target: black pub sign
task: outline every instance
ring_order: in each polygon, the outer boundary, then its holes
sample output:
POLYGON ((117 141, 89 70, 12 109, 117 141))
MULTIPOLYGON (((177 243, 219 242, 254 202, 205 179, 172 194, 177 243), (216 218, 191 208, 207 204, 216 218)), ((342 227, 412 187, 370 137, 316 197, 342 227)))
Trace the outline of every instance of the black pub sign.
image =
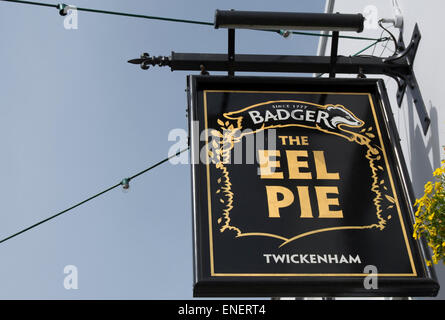
POLYGON ((439 287, 432 268, 426 266, 427 251, 424 243, 413 239, 413 194, 383 81, 373 79, 335 79, 252 77, 188 76, 189 124, 192 166, 194 265, 194 296, 243 296, 435 296, 439 287))

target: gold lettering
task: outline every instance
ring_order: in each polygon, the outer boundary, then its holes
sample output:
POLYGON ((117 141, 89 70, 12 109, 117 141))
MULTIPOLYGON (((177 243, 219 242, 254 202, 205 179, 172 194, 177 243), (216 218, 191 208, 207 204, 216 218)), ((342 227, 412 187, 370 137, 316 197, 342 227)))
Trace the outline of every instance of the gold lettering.
POLYGON ((317 179, 324 179, 339 180, 340 178, 339 174, 338 172, 334 173, 328 173, 327 171, 326 162, 324 154, 324 151, 313 151, 314 155, 315 165, 317 177, 317 179))
POLYGON ((343 218, 343 214, 342 210, 334 211, 330 210, 329 206, 334 205, 338 206, 339 202, 338 198, 327 198, 327 194, 338 194, 338 187, 320 186, 315 187, 317 197, 319 212, 319 218, 343 218))
POLYGON ((312 179, 312 177, 311 172, 302 172, 301 173, 300 168, 308 168, 308 162, 306 161, 299 161, 298 158, 301 157, 308 157, 308 152, 305 150, 286 150, 289 172, 289 179, 312 179))
POLYGON ((310 200, 309 195, 309 191, 307 186, 298 186, 297 188, 299 197, 301 213, 300 217, 303 218, 313 218, 313 217, 310 200))
POLYGON ((289 143, 290 145, 294 145, 294 141, 296 145, 300 145, 300 137, 298 136, 295 137, 289 136, 289 143))
POLYGON ((286 142, 287 136, 278 136, 278 139, 279 137, 282 141, 281 140, 282 144, 282 145, 286 145, 286 142))
POLYGON ((294 200, 294 196, 292 192, 288 188, 280 186, 266 186, 266 190, 268 203, 269 215, 270 218, 280 218, 279 209, 289 206, 294 200), (283 198, 282 200, 278 200, 278 194, 282 194, 283 198))
POLYGON ((280 155, 280 151, 278 150, 258 150, 259 154, 259 158, 260 170, 261 179, 283 179, 283 172, 275 172, 275 168, 279 168, 280 166, 280 162, 278 161, 271 161, 270 158, 272 156, 279 157, 280 155), (274 168, 273 170, 271 169, 274 168))

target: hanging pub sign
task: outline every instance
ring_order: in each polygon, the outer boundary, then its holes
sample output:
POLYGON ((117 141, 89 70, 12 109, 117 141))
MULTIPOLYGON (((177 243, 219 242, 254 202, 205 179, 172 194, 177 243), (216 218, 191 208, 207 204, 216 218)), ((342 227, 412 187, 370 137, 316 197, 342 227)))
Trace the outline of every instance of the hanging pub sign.
POLYGON ((379 80, 252 77, 190 76, 188 80, 189 94, 189 124, 192 162, 194 248, 194 296, 435 296, 439 287, 433 270, 426 266, 427 252, 423 243, 413 239, 413 195, 383 82, 379 80))

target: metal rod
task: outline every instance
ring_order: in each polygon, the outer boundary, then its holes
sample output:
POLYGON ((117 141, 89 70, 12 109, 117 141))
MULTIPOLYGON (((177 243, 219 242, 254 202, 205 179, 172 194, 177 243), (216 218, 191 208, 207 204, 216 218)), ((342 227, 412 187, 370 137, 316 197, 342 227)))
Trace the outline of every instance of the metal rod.
MULTIPOLYGON (((331 70, 331 58, 328 56, 319 56, 263 55, 237 54, 235 59, 232 63, 233 71, 244 72, 275 72, 298 73, 329 73, 331 70)), ((388 74, 392 72, 402 75, 407 75, 410 71, 409 66, 403 61, 391 63, 383 63, 384 58, 372 57, 348 57, 338 56, 336 59, 335 72, 342 74, 358 74, 361 68, 368 74, 388 74)), ((205 65, 207 71, 227 71, 228 55, 224 54, 182 53, 172 52, 171 57, 164 57, 164 59, 157 58, 155 59, 163 61, 163 65, 169 65, 172 71, 180 70, 185 71, 201 71, 200 66, 205 65)))
POLYGON ((330 60, 331 58, 330 65, 331 63, 329 77, 331 78, 335 78, 335 67, 337 59, 338 46, 339 38, 339 32, 337 31, 333 31, 333 34, 331 42, 331 51, 330 60))
POLYGON ((234 73, 233 64, 235 60, 235 29, 228 29, 228 75, 230 76, 234 76, 234 73))
POLYGON ((320 30, 343 31, 352 31, 359 32, 363 31, 364 21, 363 15, 359 14, 343 14, 321 13, 270 12, 248 11, 222 10, 216 10, 214 24, 215 28, 226 28, 272 30, 278 30, 282 29, 291 30, 320 30))

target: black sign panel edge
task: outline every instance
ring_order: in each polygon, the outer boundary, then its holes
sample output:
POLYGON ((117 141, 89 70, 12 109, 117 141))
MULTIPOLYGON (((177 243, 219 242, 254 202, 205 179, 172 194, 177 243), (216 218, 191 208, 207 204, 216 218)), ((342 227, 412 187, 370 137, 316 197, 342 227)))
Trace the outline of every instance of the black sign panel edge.
POLYGON ((198 90, 210 89, 251 90, 263 87, 270 91, 271 86, 277 91, 285 91, 296 86, 310 87, 314 85, 331 87, 336 86, 338 92, 347 92, 338 88, 347 87, 349 92, 354 88, 358 92, 369 92, 372 96, 375 108, 379 108, 385 120, 381 126, 389 140, 391 148, 387 150, 388 156, 396 160, 395 168, 398 172, 393 178, 398 180, 402 186, 403 198, 409 203, 404 205, 410 210, 410 221, 405 221, 408 235, 412 235, 412 224, 414 220, 414 213, 410 204, 414 202, 414 194, 402 152, 397 131, 383 80, 377 79, 328 79, 277 77, 240 77, 210 76, 187 76, 188 95, 189 139, 191 148, 193 230, 194 280, 194 297, 235 297, 316 296, 436 296, 439 288, 435 273, 433 268, 426 266, 425 260, 429 258, 429 252, 424 241, 416 241, 410 240, 413 257, 421 257, 420 261, 416 261, 417 276, 408 278, 396 277, 380 277, 378 283, 378 289, 366 290, 363 286, 363 278, 341 277, 330 278, 324 277, 299 278, 279 277, 273 279, 266 277, 227 277, 219 278, 210 276, 209 250, 207 242, 198 240, 208 238, 208 225, 201 223, 200 211, 202 198, 194 187, 202 178, 205 173, 200 165, 194 162, 194 155, 199 155, 199 146, 194 145, 194 136, 198 133, 190 126, 190 122, 197 119, 197 106, 198 90))

